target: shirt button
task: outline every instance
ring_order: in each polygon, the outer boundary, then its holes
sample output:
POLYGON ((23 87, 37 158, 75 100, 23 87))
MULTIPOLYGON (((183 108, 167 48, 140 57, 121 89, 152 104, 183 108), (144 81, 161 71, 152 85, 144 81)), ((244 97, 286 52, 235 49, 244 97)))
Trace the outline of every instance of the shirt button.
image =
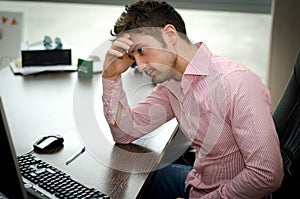
POLYGON ((197 172, 195 176, 200 179, 201 177, 202 176, 198 173, 197 172))
POLYGON ((116 88, 115 90, 114 88, 113 93, 114 96, 118 94, 118 90, 116 88))

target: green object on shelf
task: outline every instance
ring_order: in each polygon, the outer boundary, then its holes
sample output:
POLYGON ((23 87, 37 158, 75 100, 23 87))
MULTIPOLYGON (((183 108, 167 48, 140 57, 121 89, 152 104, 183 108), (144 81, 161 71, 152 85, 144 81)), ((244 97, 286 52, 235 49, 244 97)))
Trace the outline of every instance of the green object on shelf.
POLYGON ((92 60, 90 61, 82 59, 79 58, 78 61, 78 65, 77 63, 78 69, 78 77, 88 78, 92 78, 93 74, 93 62, 92 60))

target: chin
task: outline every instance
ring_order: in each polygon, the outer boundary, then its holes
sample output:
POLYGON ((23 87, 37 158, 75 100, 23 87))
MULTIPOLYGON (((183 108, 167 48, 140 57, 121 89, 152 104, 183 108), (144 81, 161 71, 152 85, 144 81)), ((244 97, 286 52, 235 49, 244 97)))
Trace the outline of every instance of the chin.
POLYGON ((157 83, 158 84, 162 83, 168 80, 168 79, 165 78, 153 77, 153 82, 157 83))
POLYGON ((154 81, 152 82, 159 84, 164 82, 166 80, 158 79, 154 77, 152 80, 154 81))

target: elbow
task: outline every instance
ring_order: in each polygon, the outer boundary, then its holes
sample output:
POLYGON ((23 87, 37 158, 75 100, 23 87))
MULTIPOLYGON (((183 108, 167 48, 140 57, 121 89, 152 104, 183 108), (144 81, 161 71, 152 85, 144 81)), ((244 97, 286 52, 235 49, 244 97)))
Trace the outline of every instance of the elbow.
POLYGON ((270 184, 269 182, 270 193, 271 192, 272 192, 278 189, 281 185, 283 178, 283 173, 278 173, 276 174, 272 174, 274 175, 270 178, 269 179, 270 184))
POLYGON ((277 173, 276 178, 275 180, 274 178, 273 188, 275 189, 273 191, 277 190, 281 185, 284 177, 284 174, 283 167, 281 171, 277 173))
POLYGON ((110 125, 110 128, 111 132, 114 142, 121 144, 128 144, 132 142, 138 138, 131 136, 116 126, 112 125, 110 125))
POLYGON ((272 183, 273 191, 274 191, 280 187, 282 183, 284 176, 284 170, 282 161, 278 161, 277 168, 276 170, 275 168, 273 173, 272 171, 272 183))
POLYGON ((264 196, 262 195, 267 195, 273 192, 279 188, 280 187, 283 180, 284 173, 283 170, 283 166, 280 161, 277 163, 273 162, 273 164, 268 164, 263 166, 257 167, 255 168, 257 169, 252 170, 252 176, 254 180, 252 185, 255 190, 257 190, 257 194, 256 197, 258 198, 264 196))
POLYGON ((119 144, 129 144, 135 140, 134 138, 130 138, 122 136, 123 137, 119 136, 115 137, 117 136, 113 136, 114 143, 115 142, 119 144))
POLYGON ((268 173, 262 181, 265 183, 265 186, 268 191, 269 192, 273 192, 279 188, 280 187, 283 180, 284 173, 283 170, 282 166, 279 166, 278 168, 272 171, 269 171, 268 173))

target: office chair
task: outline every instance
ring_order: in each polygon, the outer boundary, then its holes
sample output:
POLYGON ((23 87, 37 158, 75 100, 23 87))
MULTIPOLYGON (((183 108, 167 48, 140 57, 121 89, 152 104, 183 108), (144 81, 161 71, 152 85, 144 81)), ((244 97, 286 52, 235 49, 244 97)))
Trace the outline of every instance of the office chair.
POLYGON ((273 117, 278 135, 279 136, 281 152, 283 160, 284 172, 284 178, 281 187, 272 194, 274 199, 286 199, 284 198, 293 199, 300 198, 300 48, 299 48, 293 71, 287 85, 279 102, 273 114, 273 117))

